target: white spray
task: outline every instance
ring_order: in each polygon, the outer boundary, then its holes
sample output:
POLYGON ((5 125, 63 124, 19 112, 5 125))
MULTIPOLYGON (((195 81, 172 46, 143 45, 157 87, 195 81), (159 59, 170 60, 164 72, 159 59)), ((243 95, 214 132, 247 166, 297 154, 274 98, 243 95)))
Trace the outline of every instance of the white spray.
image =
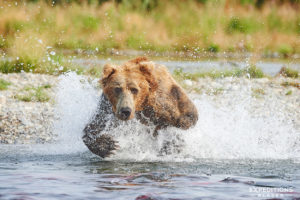
MULTIPOLYGON (((253 159, 262 158, 284 159, 289 158, 297 158, 300 151, 300 135, 291 122, 286 119, 284 114, 277 112, 273 112, 272 107, 278 106, 275 99, 270 99, 273 103, 267 112, 272 112, 272 115, 267 117, 253 116, 249 110, 249 106, 253 101, 250 92, 250 88, 245 87, 235 99, 233 105, 229 106, 217 106, 204 95, 199 95, 194 98, 194 102, 199 112, 199 120, 195 127, 185 131, 174 128, 170 128, 160 131, 157 138, 153 138, 151 132, 154 127, 148 127, 141 124, 135 120, 130 121, 110 132, 119 143, 120 147, 109 160, 159 161, 191 161, 203 158, 232 159, 238 159, 249 158, 253 159), (165 155, 161 151, 166 142, 175 143, 169 146, 169 154, 165 155), (180 146, 179 151, 175 144, 180 146)), ((90 83, 87 82, 86 78, 79 76, 74 73, 70 73, 60 77, 56 101, 57 105, 56 109, 59 120, 55 124, 55 131, 59 136, 58 144, 53 145, 48 152, 57 153, 73 153, 87 151, 82 141, 82 131, 95 110, 97 105, 99 94, 90 83)))

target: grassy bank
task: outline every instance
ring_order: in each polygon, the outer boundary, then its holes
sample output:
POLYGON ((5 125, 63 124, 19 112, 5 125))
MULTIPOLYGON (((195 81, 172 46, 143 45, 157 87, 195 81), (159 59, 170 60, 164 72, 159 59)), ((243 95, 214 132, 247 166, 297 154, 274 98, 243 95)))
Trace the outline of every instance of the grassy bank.
POLYGON ((253 65, 247 68, 243 69, 236 69, 223 71, 217 70, 210 71, 206 72, 201 72, 193 73, 183 72, 180 68, 179 70, 175 70, 173 74, 176 79, 180 81, 181 80, 191 80, 196 81, 200 78, 204 78, 209 77, 214 79, 228 77, 239 77, 258 78, 262 78, 266 77, 262 70, 253 65))
MULTIPOLYGON (((0 61, 0 74, 14 73, 25 72, 45 74, 54 75, 58 75, 62 74, 66 72, 73 71, 78 74, 82 74, 100 78, 102 71, 102 66, 96 65, 92 65, 88 67, 84 67, 75 64, 70 61, 65 57, 59 56, 52 56, 48 55, 48 57, 44 57, 40 60, 33 60, 29 59, 25 60, 21 59, 8 60, 10 59, 0 61)), ((214 70, 198 72, 191 73, 189 72, 185 72, 180 68, 173 71, 173 77, 179 81, 188 80, 196 81, 200 78, 204 78, 208 77, 214 79, 229 77, 246 77, 252 79, 269 77, 271 77, 263 73, 261 69, 253 64, 245 68, 238 68, 222 70, 214 70)), ((287 67, 282 67, 276 76, 288 77, 298 79, 300 76, 300 71, 287 67)), ((5 89, 9 84, 0 79, 0 90, 5 89)))
POLYGON ((73 3, 52 5, 43 1, 16 1, 17 3, 10 1, 0 2, 0 47, 7 56, 15 58, 26 59, 24 53, 29 54, 30 60, 41 59, 49 48, 74 49, 90 49, 104 53, 109 49, 127 49, 161 51, 225 52, 246 52, 263 53, 277 52, 285 58, 295 53, 300 53, 300 8, 299 1, 294 1, 293 5, 288 0, 280 4, 268 3, 258 6, 247 1, 222 0, 216 1, 193 1, 169 0, 167 1, 140 1, 149 3, 133 3, 129 1, 104 1, 100 4, 95 1, 88 1, 91 3, 77 3, 73 3))

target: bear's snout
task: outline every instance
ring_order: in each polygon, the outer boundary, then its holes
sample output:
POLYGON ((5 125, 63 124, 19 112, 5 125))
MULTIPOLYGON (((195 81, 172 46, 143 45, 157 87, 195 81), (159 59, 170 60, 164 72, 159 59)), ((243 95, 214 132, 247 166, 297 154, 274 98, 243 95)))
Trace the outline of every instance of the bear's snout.
POLYGON ((123 107, 120 109, 120 113, 119 114, 122 120, 128 120, 130 116, 132 111, 131 108, 127 107, 123 107))
POLYGON ((124 93, 120 94, 118 102, 116 108, 115 113, 118 119, 119 118, 121 120, 128 120, 133 118, 134 116, 135 109, 134 106, 134 102, 133 95, 132 95, 125 91, 124 93))

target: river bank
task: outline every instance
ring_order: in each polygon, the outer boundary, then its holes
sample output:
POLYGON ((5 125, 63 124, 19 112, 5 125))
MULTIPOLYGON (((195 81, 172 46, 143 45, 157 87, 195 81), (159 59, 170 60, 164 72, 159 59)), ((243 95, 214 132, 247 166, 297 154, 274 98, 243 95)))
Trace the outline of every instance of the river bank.
MULTIPOLYGON (((61 77, 41 74, 24 73, 0 74, 0 80, 7 85, 0 90, 0 143, 7 144, 20 144, 51 143, 57 139, 57 133, 54 132, 53 123, 60 118, 55 112, 55 108, 57 103, 56 94, 59 89, 58 84, 61 77)), ((254 117, 266 117, 274 115, 279 115, 296 129, 300 132, 300 114, 299 110, 300 104, 300 98, 299 79, 295 79, 280 77, 255 79, 227 77, 222 79, 202 78, 195 80, 182 80, 180 83, 195 101, 207 101, 213 106, 219 109, 225 108, 230 109, 236 109, 237 104, 241 106, 254 117)), ((83 81, 88 80, 93 83, 93 87, 99 91, 96 84, 94 84, 97 80, 90 77, 81 76, 83 81)))
POLYGON ((278 56, 286 58, 299 54, 299 1, 272 2, 267 1, 258 8, 253 1, 226 1, 222 0, 217 2, 192 0, 187 2, 183 1, 152 1, 141 2, 113 1, 90 1, 86 3, 79 1, 61 1, 53 3, 57 5, 48 4, 43 1, 27 1, 16 3, 8 1, 0 2, 0 47, 9 57, 29 58, 34 61, 43 55, 51 48, 75 50, 82 49, 104 53, 111 50, 116 51, 129 49, 134 51, 138 50, 158 52, 179 51, 190 53, 205 54, 226 52, 232 55, 236 53, 255 53, 278 56))

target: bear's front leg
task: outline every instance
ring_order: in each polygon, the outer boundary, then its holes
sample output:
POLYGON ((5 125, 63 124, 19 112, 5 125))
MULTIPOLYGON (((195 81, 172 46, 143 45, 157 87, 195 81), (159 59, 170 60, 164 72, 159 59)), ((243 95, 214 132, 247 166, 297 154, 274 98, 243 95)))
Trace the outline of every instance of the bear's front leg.
POLYGON ((114 141, 112 137, 110 135, 106 134, 103 134, 98 137, 94 139, 91 139, 83 138, 83 140, 90 151, 95 154, 103 158, 108 157, 114 154, 113 151, 119 148, 116 141, 114 141))
POLYGON ((196 107, 186 94, 181 87, 177 86, 174 85, 171 89, 171 94, 173 98, 173 101, 177 108, 177 109, 174 110, 180 111, 173 116, 175 120, 171 120, 173 124, 174 122, 175 127, 183 129, 188 129, 196 124, 198 120, 198 113, 196 107))
POLYGON ((92 119, 86 126, 83 130, 84 134, 82 138, 85 144, 91 152, 103 158, 107 157, 113 154, 113 151, 119 148, 116 141, 109 134, 105 133, 110 129, 116 127, 118 124, 116 118, 114 117, 112 109, 110 104, 106 97, 102 95, 98 106, 96 114, 94 115, 92 119))

